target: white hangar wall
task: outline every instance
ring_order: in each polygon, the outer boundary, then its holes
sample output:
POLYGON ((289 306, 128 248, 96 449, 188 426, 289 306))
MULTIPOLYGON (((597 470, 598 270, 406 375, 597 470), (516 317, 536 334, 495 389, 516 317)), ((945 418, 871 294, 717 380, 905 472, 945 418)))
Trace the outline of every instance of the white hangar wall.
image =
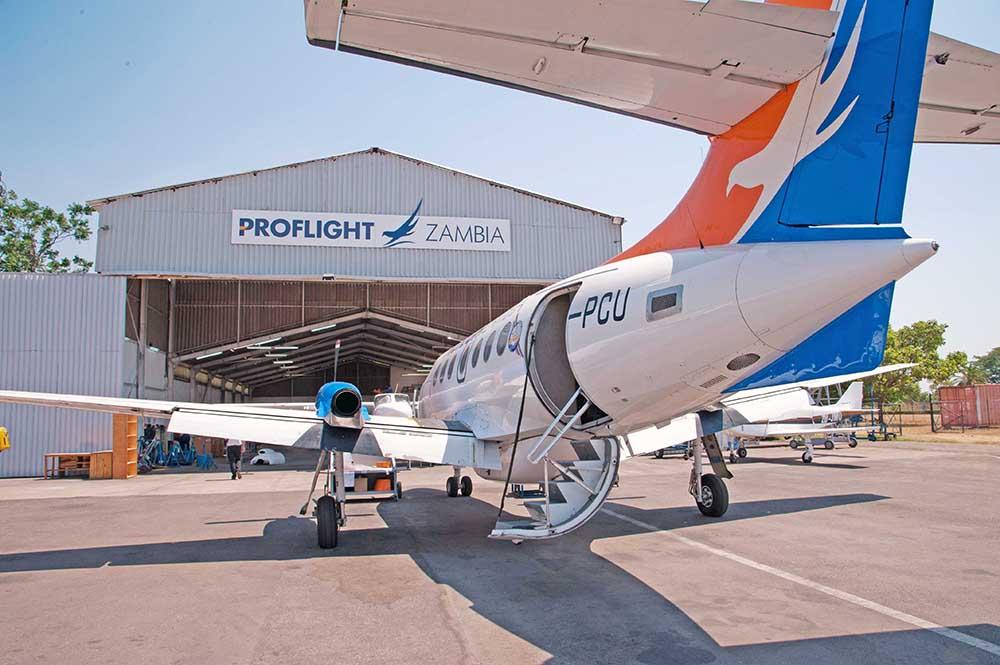
POLYGON ((214 276, 319 277, 432 280, 453 279, 504 282, 544 282, 560 279, 605 262, 621 250, 621 219, 373 147, 362 152, 92 201, 100 216, 96 270, 105 274, 214 276), (255 245, 233 244, 230 238, 233 210, 254 210, 409 215, 422 199, 421 216, 510 219, 510 251, 475 251, 424 249, 255 245))

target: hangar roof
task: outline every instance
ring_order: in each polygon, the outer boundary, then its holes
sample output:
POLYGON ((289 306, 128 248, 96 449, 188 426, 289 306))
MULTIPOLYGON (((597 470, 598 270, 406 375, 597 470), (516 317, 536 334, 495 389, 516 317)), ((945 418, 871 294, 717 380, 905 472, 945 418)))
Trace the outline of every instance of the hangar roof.
POLYGON ((601 264, 622 251, 622 218, 377 148, 327 158, 158 188, 90 201, 100 212, 95 268, 100 273, 111 275, 251 279, 342 279, 398 281, 454 281, 508 283, 549 283, 601 264), (295 228, 278 232, 277 223, 295 228), (259 224, 244 227, 247 218, 259 224))
POLYGON ((605 217, 610 221, 616 221, 619 225, 624 223, 624 218, 569 202, 470 173, 374 146, 368 149, 259 169, 181 183, 94 199, 87 201, 88 205, 98 210, 105 205, 125 197, 139 197, 156 192, 175 191, 182 188, 205 184, 212 184, 227 179, 285 169, 326 162, 331 162, 347 157, 368 154, 390 155, 419 164, 470 177, 511 191, 530 196, 549 202, 596 214, 605 217))

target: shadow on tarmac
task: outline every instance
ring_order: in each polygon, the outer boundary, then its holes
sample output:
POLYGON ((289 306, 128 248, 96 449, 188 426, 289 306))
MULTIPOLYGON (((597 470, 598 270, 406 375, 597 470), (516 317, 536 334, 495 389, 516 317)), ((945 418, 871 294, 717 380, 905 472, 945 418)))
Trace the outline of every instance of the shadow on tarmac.
MULTIPOLYGON (((313 520, 296 514, 281 518, 205 522, 210 525, 265 521, 262 536, 257 536, 0 554, 0 573, 90 568, 106 566, 179 564, 213 562, 305 559, 335 556, 355 556, 414 553, 412 533, 431 540, 421 543, 421 550, 432 552, 450 549, 455 538, 468 533, 470 551, 511 546, 506 543, 485 538, 496 516, 496 506, 476 499, 447 500, 443 491, 417 488, 408 492, 403 502, 380 502, 378 512, 389 528, 343 530, 338 548, 321 551, 316 545, 316 528, 313 520), (440 537, 440 547, 435 545, 435 537, 440 537)), ((711 520, 698 516, 695 508, 687 506, 661 509, 639 509, 609 501, 607 505, 619 513, 667 530, 695 525, 699 521, 705 524, 806 511, 881 500, 889 497, 872 494, 847 494, 733 503, 724 517, 711 520)), ((631 524, 599 514, 583 528, 569 535, 545 543, 543 548, 552 549, 569 537, 575 542, 588 535, 587 541, 649 532, 631 524)))
POLYGON ((755 458, 751 456, 740 460, 736 464, 730 463, 731 466, 737 467, 748 464, 761 464, 795 466, 809 466, 836 469, 853 470, 860 470, 868 468, 868 466, 849 463, 843 463, 830 461, 838 458, 825 456, 817 453, 811 465, 807 465, 802 461, 801 456, 794 458, 755 458))
MULTIPOLYGON (((269 521, 260 536, 47 551, 0 555, 0 574, 115 566, 342 558, 347 576, 362 569, 349 567, 351 557, 406 553, 435 584, 451 586, 486 620, 552 655, 548 663, 801 663, 970 662, 1000 662, 987 654, 923 629, 723 646, 653 587, 593 551, 593 541, 649 532, 624 521, 600 513, 583 528, 546 543, 527 543, 519 547, 485 538, 496 516, 496 506, 476 499, 447 499, 441 491, 416 488, 400 502, 382 502, 377 509, 388 527, 343 531, 337 550, 318 550, 314 521, 296 515, 269 521)), ((734 503, 724 519, 730 521, 879 501, 889 497, 872 494, 849 494, 734 503)), ((689 506, 647 510, 609 502, 614 511, 666 531, 709 523, 689 506)), ((753 589, 738 589, 722 581, 703 590, 704 604, 725 608, 733 594, 753 593, 753 589)), ((714 558, 693 552, 688 557, 663 560, 662 567, 676 566, 679 576, 689 566, 713 566, 714 558)), ((1000 638, 998 627, 984 624, 955 629, 990 641, 1000 638)), ((823 616, 800 618, 810 627, 823 622, 823 616)))

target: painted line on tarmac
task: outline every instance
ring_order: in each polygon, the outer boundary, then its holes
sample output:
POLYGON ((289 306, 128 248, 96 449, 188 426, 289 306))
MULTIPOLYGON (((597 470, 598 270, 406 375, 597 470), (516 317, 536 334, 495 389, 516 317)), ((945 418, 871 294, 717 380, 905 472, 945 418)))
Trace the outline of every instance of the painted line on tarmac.
POLYGON ((857 596, 782 570, 694 540, 672 532, 666 531, 652 525, 616 512, 604 507, 602 512, 646 530, 661 533, 690 546, 754 569, 780 578, 884 615, 989 653, 1000 657, 1000 645, 989 642, 857 596))

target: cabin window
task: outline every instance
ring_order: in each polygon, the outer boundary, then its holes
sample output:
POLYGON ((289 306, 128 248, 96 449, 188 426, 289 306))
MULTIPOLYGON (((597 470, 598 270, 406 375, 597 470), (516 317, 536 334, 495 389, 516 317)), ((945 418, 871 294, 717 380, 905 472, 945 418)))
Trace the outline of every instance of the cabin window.
POLYGON ((453 355, 448 364, 447 377, 448 381, 452 378, 455 362, 455 356, 453 355))
POLYGON ((511 323, 507 322, 500 331, 496 344, 496 355, 499 356, 503 355, 511 329, 511 323))
POLYGON ((483 345, 483 341, 481 338, 476 344, 472 352, 471 363, 471 367, 475 368, 478 362, 480 351, 483 345))
POLYGON ((464 382, 466 373, 467 362, 471 347, 470 345, 466 345, 461 354, 458 361, 457 374, 457 379, 459 383, 464 382))
POLYGON ((495 342, 496 334, 497 334, 495 330, 490 333, 484 345, 483 352, 483 357, 482 359, 484 363, 488 361, 491 353, 491 350, 495 342))
POLYGON ((646 316, 648 321, 652 321, 676 314, 682 310, 683 296, 683 285, 674 286, 655 290, 650 292, 647 298, 646 316))

